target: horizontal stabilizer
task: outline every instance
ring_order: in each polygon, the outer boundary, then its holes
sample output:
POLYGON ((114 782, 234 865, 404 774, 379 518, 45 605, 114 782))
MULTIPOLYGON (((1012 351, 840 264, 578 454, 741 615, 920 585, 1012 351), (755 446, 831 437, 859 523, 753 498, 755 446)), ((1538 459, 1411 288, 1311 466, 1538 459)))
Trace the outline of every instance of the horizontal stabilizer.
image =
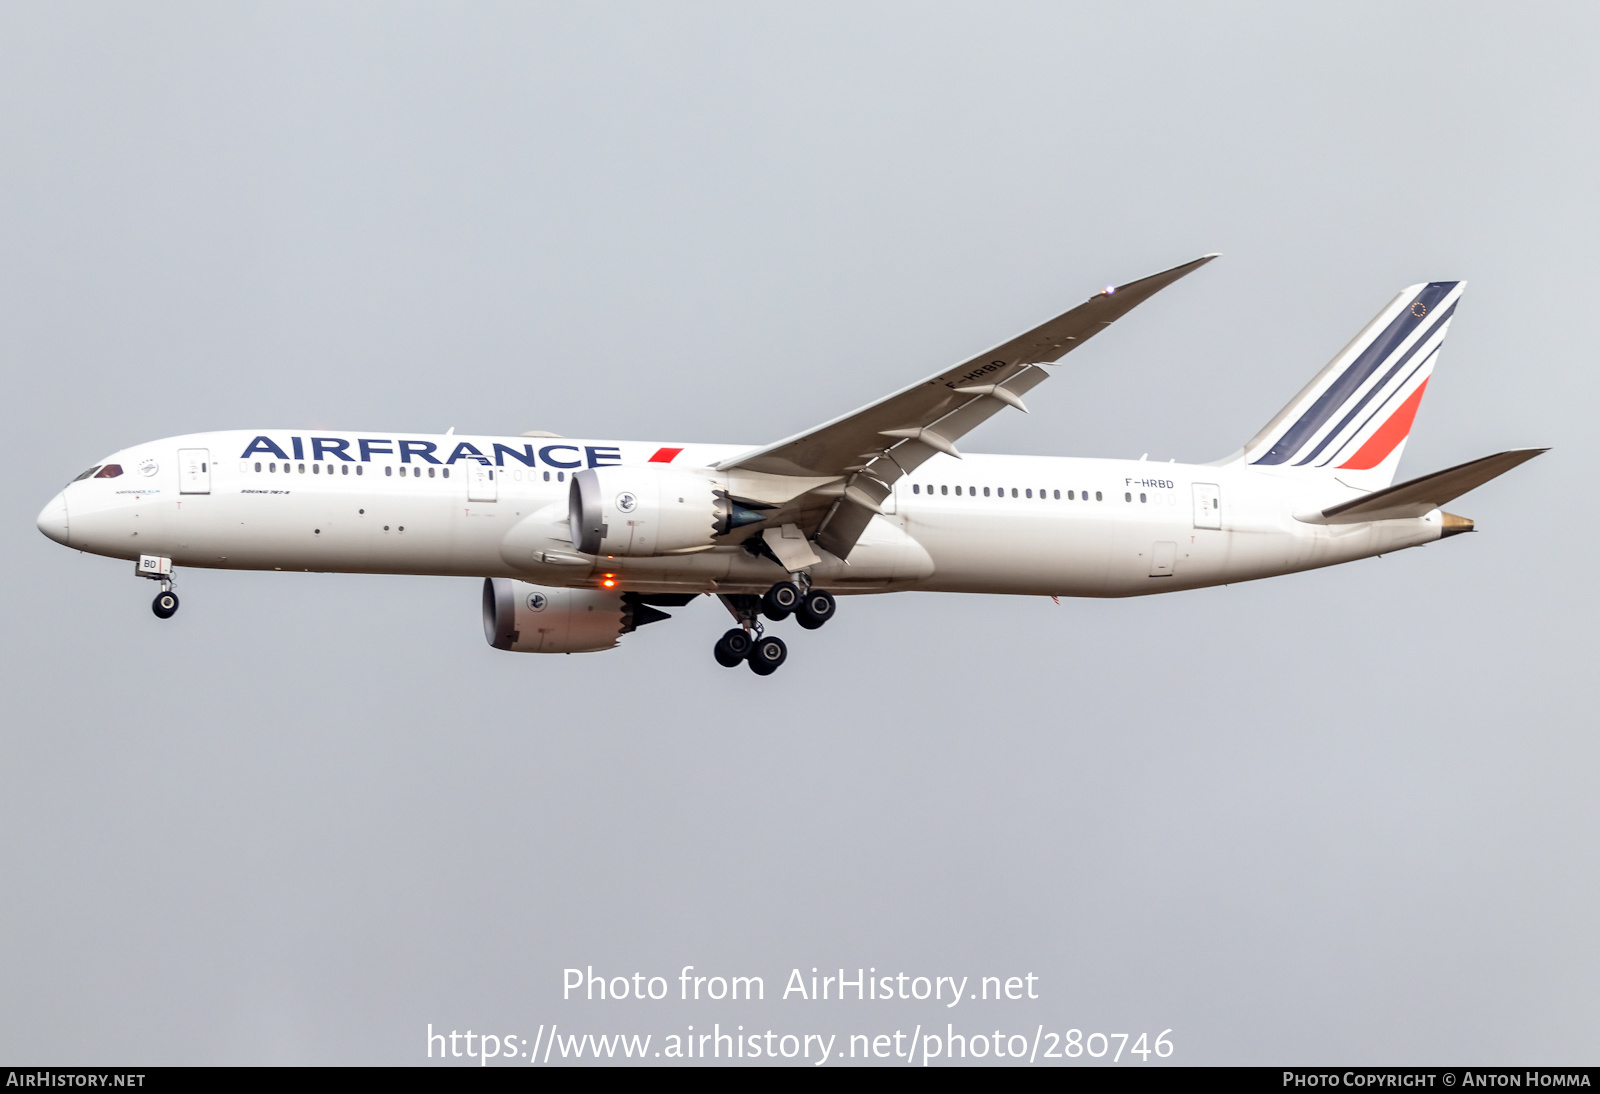
POLYGON ((1544 447, 1506 451, 1401 483, 1310 514, 1297 514, 1297 519, 1308 523, 1341 524, 1420 517, 1548 450, 1544 447))

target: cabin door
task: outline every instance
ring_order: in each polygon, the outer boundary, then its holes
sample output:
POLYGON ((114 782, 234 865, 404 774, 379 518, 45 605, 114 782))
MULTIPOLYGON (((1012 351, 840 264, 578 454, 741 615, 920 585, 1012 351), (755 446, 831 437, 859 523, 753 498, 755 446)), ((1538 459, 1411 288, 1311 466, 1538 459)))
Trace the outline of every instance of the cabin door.
POLYGON ((468 475, 468 501, 473 502, 495 502, 497 498, 496 468, 490 466, 485 466, 474 461, 466 464, 468 475))
POLYGON ((208 449, 179 449, 178 460, 180 480, 179 494, 210 494, 210 465, 208 449))
POLYGON ((1194 527, 1198 529, 1220 529, 1222 525, 1220 514, 1220 487, 1215 484, 1195 483, 1192 488, 1193 492, 1194 516, 1193 521, 1194 527))

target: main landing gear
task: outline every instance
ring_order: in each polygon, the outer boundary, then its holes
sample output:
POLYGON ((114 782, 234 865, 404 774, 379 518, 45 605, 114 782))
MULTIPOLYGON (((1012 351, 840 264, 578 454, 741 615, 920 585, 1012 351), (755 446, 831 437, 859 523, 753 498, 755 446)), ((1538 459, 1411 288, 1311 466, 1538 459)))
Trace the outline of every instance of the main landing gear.
POLYGON ((715 645, 714 654, 718 662, 725 667, 735 667, 741 662, 747 663, 752 671, 763 676, 772 674, 787 659, 787 648, 785 643, 775 636, 755 635, 741 628, 733 628, 726 632, 715 645))
POLYGON ((764 595, 726 594, 719 596, 740 625, 726 632, 715 644, 714 655, 720 665, 731 668, 744 661, 756 675, 766 676, 776 671, 787 658, 787 645, 778 637, 765 635, 760 616, 777 623, 793 615, 803 629, 816 630, 835 614, 836 599, 825 590, 811 588, 808 575, 797 575, 799 581, 777 581, 764 595))
POLYGON ((770 621, 780 621, 794 615, 802 628, 812 630, 820 628, 834 613, 836 606, 835 598, 825 590, 807 588, 803 590, 795 582, 781 581, 772 586, 760 599, 762 612, 770 621))

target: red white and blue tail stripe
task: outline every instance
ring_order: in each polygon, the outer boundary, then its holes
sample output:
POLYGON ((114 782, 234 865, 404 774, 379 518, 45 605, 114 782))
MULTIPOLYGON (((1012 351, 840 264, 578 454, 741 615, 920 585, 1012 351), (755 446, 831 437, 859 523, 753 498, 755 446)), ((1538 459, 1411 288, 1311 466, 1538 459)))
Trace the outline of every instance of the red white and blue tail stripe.
POLYGON ((1397 296, 1246 447, 1240 462, 1263 469, 1300 470, 1336 475, 1345 484, 1367 490, 1389 486, 1465 283, 1456 281, 1412 286, 1397 296))

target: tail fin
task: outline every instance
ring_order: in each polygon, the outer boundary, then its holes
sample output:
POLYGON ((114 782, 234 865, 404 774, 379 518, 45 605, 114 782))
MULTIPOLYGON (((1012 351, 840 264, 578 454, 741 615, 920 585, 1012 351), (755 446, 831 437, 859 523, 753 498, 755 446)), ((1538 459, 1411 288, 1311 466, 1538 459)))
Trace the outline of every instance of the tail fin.
POLYGON ((1466 282, 1436 282, 1409 287, 1396 296, 1300 393, 1249 442, 1236 462, 1250 466, 1334 477, 1349 487, 1371 491, 1391 485, 1416 413, 1466 282))

